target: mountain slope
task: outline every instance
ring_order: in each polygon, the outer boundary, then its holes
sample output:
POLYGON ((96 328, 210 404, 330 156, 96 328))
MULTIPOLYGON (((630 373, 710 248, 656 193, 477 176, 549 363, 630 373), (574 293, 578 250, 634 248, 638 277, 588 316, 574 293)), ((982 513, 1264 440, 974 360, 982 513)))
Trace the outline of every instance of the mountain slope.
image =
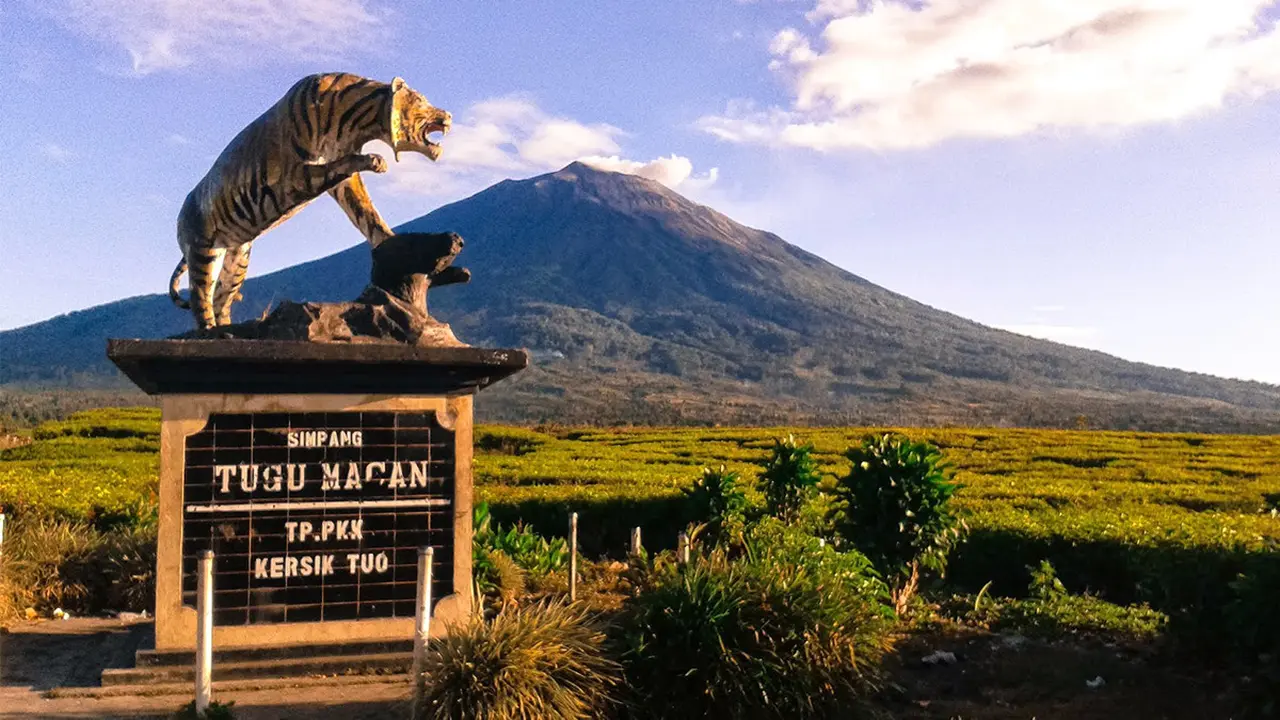
MULTIPOLYGON (((401 226, 401 231, 457 231, 468 241, 458 263, 473 270, 472 284, 441 289, 431 294, 431 310, 469 343, 528 347, 535 351, 535 367, 486 393, 483 404, 495 416, 536 420, 777 422, 781 421, 974 422, 1063 425, 1079 413, 1116 427, 1280 429, 1280 388, 1159 368, 989 328, 890 292, 762 231, 747 228, 652 181, 573 164, 558 172, 522 181, 507 181, 401 226)), ((184 330, 190 319, 158 295, 113 303, 0 334, 0 383, 104 372, 103 341, 107 336, 163 336, 184 330)), ((368 279, 369 251, 361 246, 247 282, 239 317, 254 316, 269 302, 288 299, 345 300, 357 295, 368 279)))

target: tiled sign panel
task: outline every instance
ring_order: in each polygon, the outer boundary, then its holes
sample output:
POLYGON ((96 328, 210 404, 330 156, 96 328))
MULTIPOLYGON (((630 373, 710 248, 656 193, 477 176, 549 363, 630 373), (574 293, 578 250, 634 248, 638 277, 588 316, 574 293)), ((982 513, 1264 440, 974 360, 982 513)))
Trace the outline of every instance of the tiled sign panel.
POLYGON ((414 617, 418 548, 428 545, 435 547, 432 597, 437 599, 452 592, 454 465, 454 433, 438 425, 434 412, 321 412, 213 414, 204 429, 186 439, 184 475, 183 603, 195 606, 197 557, 205 548, 214 550, 214 624, 225 625, 414 617))

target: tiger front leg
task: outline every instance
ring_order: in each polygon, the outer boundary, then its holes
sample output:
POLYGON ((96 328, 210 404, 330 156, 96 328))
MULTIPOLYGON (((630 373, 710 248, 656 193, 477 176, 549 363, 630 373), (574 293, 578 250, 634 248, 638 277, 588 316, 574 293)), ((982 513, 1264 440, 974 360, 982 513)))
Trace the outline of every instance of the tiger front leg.
POLYGON ((326 164, 300 166, 303 176, 303 185, 308 188, 312 197, 318 196, 336 187, 359 172, 386 173, 388 166, 386 160, 381 156, 374 154, 353 154, 326 164))

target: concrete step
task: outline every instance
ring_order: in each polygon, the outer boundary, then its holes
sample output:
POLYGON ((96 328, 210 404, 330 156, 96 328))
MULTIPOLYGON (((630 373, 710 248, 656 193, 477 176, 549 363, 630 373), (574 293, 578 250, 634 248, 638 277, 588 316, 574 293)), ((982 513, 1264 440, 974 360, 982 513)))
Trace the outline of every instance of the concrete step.
MULTIPOLYGON (((261 660, 318 657, 372 655, 412 652, 412 640, 361 641, 320 644, 290 644, 267 647, 237 648, 214 648, 214 666, 222 663, 261 660)), ((195 659, 194 650, 159 650, 145 649, 137 651, 135 661, 137 667, 193 666, 195 659)))
MULTIPOLYGON (((212 671, 213 681, 219 681, 325 675, 386 675, 407 673, 412 663, 412 652, 392 652, 356 655, 350 654, 320 656, 284 657, 214 661, 212 671)), ((174 664, 103 670, 101 686, 174 684, 179 683, 194 683, 194 666, 174 664)))
MULTIPOLYGON (((306 677, 214 681, 212 688, 215 694, 226 692, 302 688, 317 686, 329 687, 348 685, 391 684, 408 685, 411 676, 404 674, 385 675, 312 676, 306 677)), ((43 694, 50 699, 67 698, 93 698, 163 696, 171 695, 191 697, 193 690, 193 682, 125 685, 114 685, 102 687, 64 687, 54 688, 43 694)))

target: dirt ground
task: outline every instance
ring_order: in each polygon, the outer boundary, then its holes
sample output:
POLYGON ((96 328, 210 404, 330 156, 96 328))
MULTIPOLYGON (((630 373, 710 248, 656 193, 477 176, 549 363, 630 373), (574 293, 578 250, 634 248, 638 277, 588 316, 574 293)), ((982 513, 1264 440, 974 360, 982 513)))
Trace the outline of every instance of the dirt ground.
MULTIPOLYGON (((894 687, 879 704, 889 717, 907 720, 1069 720, 1097 720, 1116 718, 1154 720, 1230 720, 1234 703, 1207 674, 1170 667, 1141 650, 1083 642, 1046 643, 973 631, 935 631, 906 640, 888 665, 894 687), (955 657, 940 656, 932 663, 923 661, 940 650, 955 657)), ((115 620, 74 619, 17 624, 0 636, 0 718, 166 718, 191 699, 189 695, 47 698, 46 692, 51 689, 95 687, 103 667, 131 667, 134 650, 149 645, 151 626, 145 622, 125 623, 115 620)), ((235 702, 236 717, 252 720, 405 717, 408 713, 409 686, 403 679, 386 682, 369 678, 360 684, 330 683, 305 687, 215 691, 215 700, 235 702)))

